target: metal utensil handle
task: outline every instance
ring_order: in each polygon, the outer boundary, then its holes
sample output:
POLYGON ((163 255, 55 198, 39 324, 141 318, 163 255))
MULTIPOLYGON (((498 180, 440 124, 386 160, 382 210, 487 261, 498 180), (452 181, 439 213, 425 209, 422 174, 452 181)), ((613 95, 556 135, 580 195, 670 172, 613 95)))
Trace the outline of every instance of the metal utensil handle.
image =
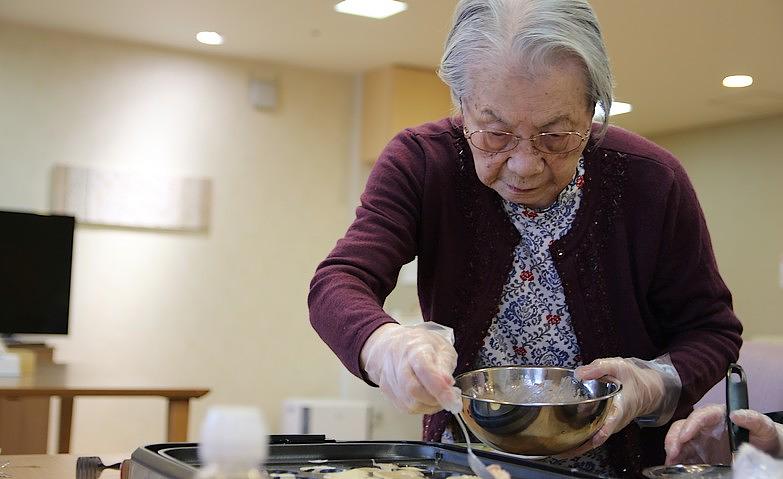
POLYGON ((744 370, 738 364, 732 363, 727 370, 726 381, 726 417, 731 453, 735 452, 741 444, 749 441, 749 433, 747 429, 739 427, 732 422, 729 416, 732 411, 739 409, 748 409, 749 405, 746 377, 744 370), (739 380, 734 380, 734 373, 739 376, 739 380))

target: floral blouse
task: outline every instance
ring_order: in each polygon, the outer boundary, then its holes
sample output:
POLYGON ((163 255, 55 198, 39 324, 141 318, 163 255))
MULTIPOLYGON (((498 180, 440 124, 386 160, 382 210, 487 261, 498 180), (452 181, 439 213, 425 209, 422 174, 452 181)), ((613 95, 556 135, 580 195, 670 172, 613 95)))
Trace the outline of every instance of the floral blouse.
MULTIPOLYGON (((504 201, 505 211, 522 236, 515 250, 512 270, 503 289, 499 311, 493 320, 475 364, 477 368, 510 365, 551 366, 574 368, 582 364, 579 347, 571 321, 561 281, 550 254, 549 246, 569 231, 581 202, 584 183, 584 159, 582 158, 572 179, 552 205, 544 209, 532 209, 522 205, 504 201)), ((547 462, 592 472, 609 473, 607 455, 603 447, 579 457, 569 460, 546 458, 547 462)))
POLYGON ((506 212, 521 235, 521 241, 515 249, 512 270, 503 289, 499 311, 492 323, 479 354, 476 365, 480 367, 511 365, 554 366, 573 368, 581 364, 580 351, 571 322, 563 288, 549 250, 550 244, 563 236, 569 231, 581 202, 584 179, 584 159, 580 159, 573 179, 564 189, 552 205, 544 209, 532 209, 516 203, 504 201, 506 212))

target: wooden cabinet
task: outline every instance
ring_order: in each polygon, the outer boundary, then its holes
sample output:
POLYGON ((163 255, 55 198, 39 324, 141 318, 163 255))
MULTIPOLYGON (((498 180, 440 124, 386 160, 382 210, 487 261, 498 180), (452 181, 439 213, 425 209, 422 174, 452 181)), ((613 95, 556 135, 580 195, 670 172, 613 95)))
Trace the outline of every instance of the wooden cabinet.
MULTIPOLYGON (((29 397, 22 395, 0 395, 0 447, 4 454, 45 454, 47 450, 47 445, 50 401, 49 397, 29 397)), ((36 364, 51 364, 53 360, 53 348, 43 344, 10 344, 6 346, 10 352, 20 354, 22 361, 22 370, 24 375, 30 375, 36 364)))
POLYGON ((0 444, 3 454, 47 454, 47 449, 50 397, 15 397, 0 397, 0 444))
POLYGON ((449 116, 454 111, 448 87, 444 84, 433 70, 429 70, 398 66, 388 66, 365 73, 363 77, 363 87, 361 135, 361 160, 372 164, 390 139, 404 128, 449 116))

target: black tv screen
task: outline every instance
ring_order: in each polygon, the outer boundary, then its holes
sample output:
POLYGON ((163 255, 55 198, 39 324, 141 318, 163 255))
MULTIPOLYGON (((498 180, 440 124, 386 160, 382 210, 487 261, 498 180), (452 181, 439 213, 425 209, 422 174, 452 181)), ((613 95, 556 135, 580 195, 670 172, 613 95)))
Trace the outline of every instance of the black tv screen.
POLYGON ((34 334, 67 334, 68 329, 73 239, 75 221, 73 217, 63 216, 52 216, 15 212, 0 212, 0 333, 7 335, 19 333, 34 334))

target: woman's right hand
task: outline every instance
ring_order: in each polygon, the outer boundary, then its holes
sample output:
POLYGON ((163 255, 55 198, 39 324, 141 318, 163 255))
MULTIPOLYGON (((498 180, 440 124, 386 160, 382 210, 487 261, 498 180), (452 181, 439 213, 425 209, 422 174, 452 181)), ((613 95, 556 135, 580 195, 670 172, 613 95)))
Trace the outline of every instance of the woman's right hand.
MULTIPOLYGON (((695 410, 688 418, 674 422, 665 438, 666 464, 721 463, 727 464, 731 462, 725 416, 726 411, 724 405, 711 405, 695 410)), ((731 413, 731 420, 738 426, 748 429, 750 444, 773 457, 783 456, 783 425, 777 424, 761 413, 751 410, 736 410, 731 413)))
POLYGON ((370 335, 360 353, 361 363, 369 379, 378 385, 383 393, 390 399, 397 408, 405 412, 430 414, 445 409, 454 413, 461 410, 460 390, 454 386, 453 372, 457 363, 457 353, 453 346, 453 333, 450 328, 431 323, 425 323, 415 326, 402 326, 393 322, 380 327, 370 335))

